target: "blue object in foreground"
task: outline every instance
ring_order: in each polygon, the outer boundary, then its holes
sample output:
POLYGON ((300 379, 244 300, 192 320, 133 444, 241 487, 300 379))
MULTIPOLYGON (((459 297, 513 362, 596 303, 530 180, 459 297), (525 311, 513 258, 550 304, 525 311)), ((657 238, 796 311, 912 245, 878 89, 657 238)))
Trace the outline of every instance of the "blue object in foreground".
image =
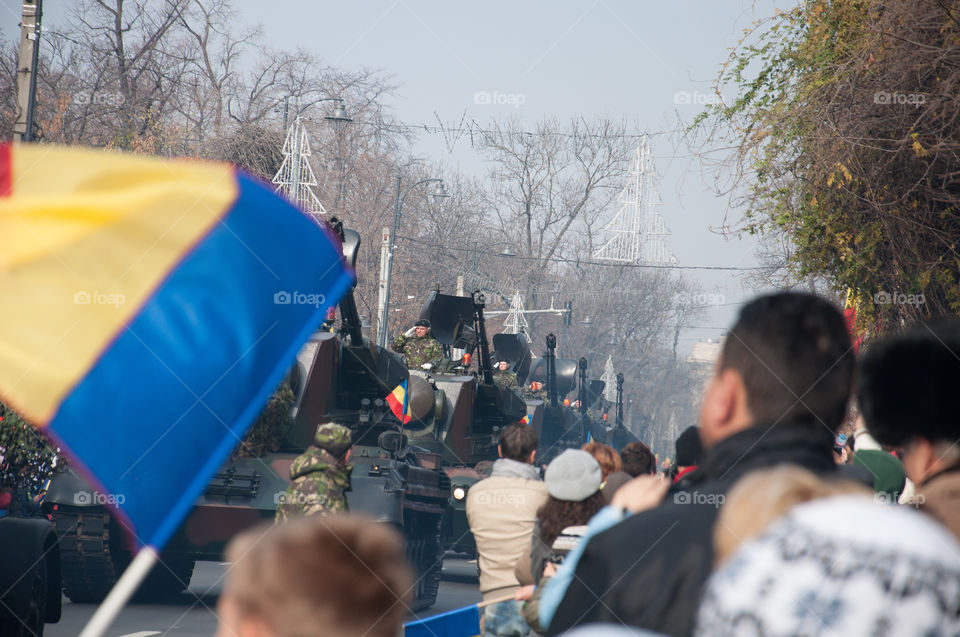
POLYGON ((420 620, 404 624, 404 637, 471 637, 480 635, 480 618, 478 604, 473 605, 450 611, 420 620))

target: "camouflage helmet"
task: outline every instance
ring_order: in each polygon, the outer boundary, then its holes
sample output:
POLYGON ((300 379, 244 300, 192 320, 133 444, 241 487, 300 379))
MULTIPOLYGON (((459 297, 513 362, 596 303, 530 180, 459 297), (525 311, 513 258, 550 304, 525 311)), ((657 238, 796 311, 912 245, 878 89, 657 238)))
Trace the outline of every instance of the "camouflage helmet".
POLYGON ((336 456, 342 455, 352 444, 352 434, 349 428, 334 422, 328 422, 319 425, 314 436, 313 443, 316 446, 326 450, 336 456))

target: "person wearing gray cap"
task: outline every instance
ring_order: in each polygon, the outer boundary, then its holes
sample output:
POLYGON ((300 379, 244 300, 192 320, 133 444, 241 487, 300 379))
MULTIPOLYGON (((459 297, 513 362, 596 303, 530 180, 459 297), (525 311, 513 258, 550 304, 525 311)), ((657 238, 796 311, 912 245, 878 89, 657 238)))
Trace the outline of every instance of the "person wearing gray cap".
POLYGON ((578 542, 588 522, 605 504, 601 490, 602 472, 599 463, 586 451, 575 449, 567 449, 553 460, 546 469, 544 481, 549 497, 538 512, 531 548, 531 574, 538 583, 547 562, 559 562, 578 542))
MULTIPOLYGON (((586 524, 606 504, 601 490, 602 470, 596 459, 588 452, 576 449, 567 449, 553 460, 547 467, 544 477, 544 481, 549 497, 538 511, 529 556, 518 563, 515 571, 521 584, 541 586, 554 570, 546 568, 548 564, 559 564, 567 554, 576 547, 586 532, 586 524)), ((534 594, 524 609, 524 617, 533 630, 539 633, 543 631, 538 621, 539 609, 539 598, 534 594)))

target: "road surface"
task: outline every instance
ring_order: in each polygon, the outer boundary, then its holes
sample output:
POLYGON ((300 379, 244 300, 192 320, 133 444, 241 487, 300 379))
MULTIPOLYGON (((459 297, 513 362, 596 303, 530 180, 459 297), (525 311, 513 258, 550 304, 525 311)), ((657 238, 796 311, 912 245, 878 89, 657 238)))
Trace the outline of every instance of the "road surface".
MULTIPOLYGON (((211 637, 215 634, 217 622, 215 611, 226 565, 214 562, 197 562, 188 593, 184 593, 182 603, 162 605, 131 605, 125 608, 108 632, 109 637, 149 637, 155 635, 167 635, 179 637, 211 637)), ((422 618, 481 601, 476 576, 476 562, 447 558, 437 603, 426 611, 417 614, 422 618)), ((63 615, 59 623, 46 625, 45 637, 76 637, 96 609, 94 604, 75 604, 64 598, 63 615)))

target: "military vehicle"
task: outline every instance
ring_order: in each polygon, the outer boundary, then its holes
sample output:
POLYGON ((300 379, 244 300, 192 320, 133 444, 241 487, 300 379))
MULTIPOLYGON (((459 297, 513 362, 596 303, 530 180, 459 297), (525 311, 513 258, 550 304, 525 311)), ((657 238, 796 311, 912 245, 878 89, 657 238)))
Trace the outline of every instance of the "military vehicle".
MULTIPOLYGON (((338 334, 318 330, 300 351, 288 379, 296 397, 292 412, 292 424, 278 451, 258 457, 233 457, 219 469, 163 552, 161 565, 153 569, 135 596, 138 600, 177 599, 189 582, 196 560, 221 560, 225 544, 240 531, 274 517, 276 506, 285 496, 291 463, 310 443, 317 425, 332 420, 351 427, 354 432, 352 490, 347 494, 351 512, 362 512, 401 531, 407 540, 408 555, 417 573, 414 609, 425 609, 436 600, 442 566, 441 526, 451 493, 449 478, 441 468, 441 454, 420 444, 438 447, 432 428, 436 410, 421 406, 446 404, 426 381, 410 375, 401 357, 376 345, 364 337, 352 290, 340 301, 341 327, 338 334), (410 379, 411 402, 423 411, 411 422, 402 426, 384 398, 410 379)), ((60 538, 64 593, 74 602, 100 602, 132 559, 125 537, 114 514, 90 493, 96 492, 74 472, 64 472, 54 480, 46 499, 60 538)), ((335 223, 348 264, 355 265, 360 239, 358 234, 335 223)))
POLYGON ((556 337, 551 333, 546 336, 546 350, 541 358, 533 359, 530 364, 529 380, 543 383, 546 389, 546 400, 543 419, 538 430, 540 440, 536 462, 546 464, 567 448, 579 448, 592 438, 603 442, 607 436, 601 423, 595 423, 588 417, 587 410, 597 399, 599 393, 591 390, 599 385, 602 391, 602 381, 587 382, 585 376, 586 360, 562 359, 556 357, 556 337), (579 408, 572 408, 565 398, 578 384, 578 373, 583 362, 583 378, 580 384, 584 391, 579 408))
MULTIPOLYGON (((469 298, 432 292, 425 302, 419 317, 430 321, 432 334, 450 354, 454 349, 463 351, 462 357, 445 361, 426 370, 412 370, 410 387, 415 390, 422 382, 432 387, 437 400, 431 405, 411 397, 411 417, 420 424, 417 432, 410 434, 414 443, 435 450, 442 455, 443 465, 451 481, 450 508, 444 524, 445 547, 452 552, 474 556, 476 548, 466 520, 465 500, 469 487, 483 477, 475 470, 476 463, 497 460, 499 435, 503 427, 526 419, 533 426, 542 418, 542 401, 526 402, 519 394, 494 382, 492 362, 484 317, 485 297, 477 290, 469 298), (477 362, 477 370, 469 371, 468 360, 477 362)), ((431 395, 421 389, 422 396, 431 395)))
POLYGON ((608 444, 619 450, 630 443, 639 441, 638 436, 628 429, 626 427, 624 423, 623 402, 623 389, 624 377, 622 373, 617 373, 616 380, 615 425, 608 430, 608 444))
POLYGON ((24 518, 11 516, 0 517, 0 635, 7 637, 42 637, 45 623, 53 623, 59 621, 61 614, 60 557, 56 547, 57 539, 53 526, 46 518, 24 518))

